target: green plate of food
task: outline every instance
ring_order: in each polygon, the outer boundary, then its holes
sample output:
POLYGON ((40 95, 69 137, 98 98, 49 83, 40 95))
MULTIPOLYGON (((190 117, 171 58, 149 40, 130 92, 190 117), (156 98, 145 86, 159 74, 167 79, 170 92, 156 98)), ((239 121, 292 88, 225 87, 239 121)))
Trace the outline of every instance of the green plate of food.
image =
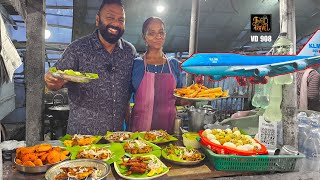
POLYGON ((144 180, 158 178, 164 175, 169 172, 169 168, 158 158, 154 155, 147 155, 143 156, 139 156, 132 158, 125 158, 120 161, 115 162, 114 165, 115 170, 119 176, 125 179, 140 180, 144 180))
POLYGON ((169 142, 173 141, 177 141, 178 139, 169 134, 164 130, 150 130, 152 131, 140 132, 139 133, 139 138, 150 142, 156 144, 166 143, 169 142))
POLYGON ((63 70, 57 70, 56 67, 51 67, 50 70, 51 73, 54 77, 63 79, 68 81, 80 83, 87 83, 91 81, 92 80, 97 79, 99 78, 98 74, 92 73, 82 73, 77 71, 71 70, 67 70, 61 71, 63 70))
POLYGON ((62 141, 64 145, 64 146, 68 147, 77 146, 85 146, 95 144, 103 137, 101 136, 86 135, 76 134, 72 135, 68 134, 67 133, 64 137, 60 138, 60 141, 62 141))
POLYGON ((162 157, 166 160, 172 163, 180 165, 194 165, 198 164, 205 159, 205 155, 197 150, 191 147, 176 146, 171 144, 170 145, 162 149, 162 157))
POLYGON ((78 159, 90 159, 101 160, 109 164, 111 164, 116 161, 120 159, 125 155, 125 151, 120 143, 113 143, 109 144, 95 144, 87 146, 75 146, 67 149, 71 151, 71 160, 78 159))
POLYGON ((156 156, 157 157, 161 157, 161 148, 158 146, 154 144, 147 141, 141 140, 130 140, 123 143, 123 148, 127 155, 131 157, 139 156, 151 154, 156 156))

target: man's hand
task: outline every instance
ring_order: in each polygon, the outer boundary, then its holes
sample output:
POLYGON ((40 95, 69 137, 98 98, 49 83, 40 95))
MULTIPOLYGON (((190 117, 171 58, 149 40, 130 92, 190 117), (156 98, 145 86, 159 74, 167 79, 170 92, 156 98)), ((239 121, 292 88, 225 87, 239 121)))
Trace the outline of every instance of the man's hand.
POLYGON ((45 75, 45 79, 46 85, 49 90, 53 90, 55 91, 61 89, 66 82, 68 82, 68 81, 52 76, 52 74, 48 71, 45 75))

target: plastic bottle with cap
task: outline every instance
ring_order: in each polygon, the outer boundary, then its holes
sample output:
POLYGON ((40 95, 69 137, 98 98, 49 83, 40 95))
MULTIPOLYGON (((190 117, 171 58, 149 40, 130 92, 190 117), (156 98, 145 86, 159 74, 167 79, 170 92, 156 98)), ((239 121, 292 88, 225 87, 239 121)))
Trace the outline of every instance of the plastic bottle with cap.
MULTIPOLYGON (((284 33, 280 33, 279 37, 277 39, 272 47, 273 47, 273 54, 276 55, 286 55, 293 54, 293 43, 288 39, 287 38, 287 33, 283 32, 284 33)), ((293 75, 291 74, 285 74, 283 75, 275 76, 274 79, 275 83, 278 84, 291 84, 293 81, 293 75)))
POLYGON ((303 170, 314 171, 319 171, 320 169, 320 124, 316 118, 311 118, 311 130, 308 137, 304 143, 303 145, 304 149, 303 153, 306 155, 306 158, 304 163, 303 164, 302 168, 303 170))
POLYGON ((282 114, 280 106, 282 101, 282 85, 275 84, 274 80, 271 84, 270 95, 270 101, 269 105, 266 109, 263 115, 264 119, 267 121, 281 121, 282 119, 282 114))
POLYGON ((309 118, 306 113, 307 112, 301 112, 297 114, 298 126, 298 148, 299 152, 304 152, 304 147, 303 145, 309 134, 311 128, 310 123, 311 122, 309 118))
POLYGON ((252 105, 255 107, 260 107, 265 109, 269 104, 269 99, 270 87, 272 80, 272 78, 270 78, 266 77, 268 81, 268 83, 266 84, 256 84, 255 87, 255 93, 252 100, 252 105))

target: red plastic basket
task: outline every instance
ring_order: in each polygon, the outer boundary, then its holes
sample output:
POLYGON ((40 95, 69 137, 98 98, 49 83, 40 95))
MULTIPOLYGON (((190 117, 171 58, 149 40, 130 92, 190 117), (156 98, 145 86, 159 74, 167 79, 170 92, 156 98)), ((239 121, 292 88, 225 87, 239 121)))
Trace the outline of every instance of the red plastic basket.
POLYGON ((245 156, 257 155, 261 155, 268 154, 267 150, 265 146, 259 142, 255 140, 255 141, 261 145, 261 147, 260 151, 253 151, 255 150, 249 151, 245 151, 239 150, 232 148, 216 144, 212 142, 206 137, 202 135, 202 132, 205 130, 201 130, 200 132, 199 130, 199 135, 201 138, 200 143, 208 148, 214 152, 218 154, 231 154, 245 156))

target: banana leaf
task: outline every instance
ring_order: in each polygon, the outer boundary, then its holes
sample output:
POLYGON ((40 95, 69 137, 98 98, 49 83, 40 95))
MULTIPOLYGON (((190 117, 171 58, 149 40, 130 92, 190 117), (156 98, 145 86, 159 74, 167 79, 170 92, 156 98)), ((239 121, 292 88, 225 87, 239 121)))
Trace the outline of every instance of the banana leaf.
POLYGON ((52 67, 48 70, 50 70, 50 72, 55 73, 59 73, 68 75, 72 76, 85 77, 92 79, 97 79, 99 78, 98 74, 92 73, 81 73, 77 71, 72 70, 70 69, 62 71, 57 69, 56 67, 52 67))
MULTIPOLYGON (((148 176, 148 173, 151 171, 146 171, 145 173, 141 174, 137 173, 133 173, 129 175, 126 175, 129 169, 125 166, 124 165, 120 165, 121 162, 122 164, 122 160, 116 161, 114 164, 116 172, 122 177, 127 178, 136 179, 140 179, 144 178, 147 179, 156 178, 161 176, 165 174, 169 171, 169 167, 168 167, 162 162, 157 158, 157 160, 161 162, 162 166, 162 171, 157 174, 157 173, 151 176, 148 176)), ((148 157, 153 157, 151 156, 150 156, 148 157)))
POLYGON ((71 152, 71 160, 72 160, 76 159, 76 155, 77 155, 79 151, 86 149, 97 148, 105 148, 109 149, 112 153, 112 158, 109 158, 111 159, 105 161, 106 163, 111 164, 116 161, 117 161, 122 158, 125 154, 125 152, 122 145, 119 143, 113 143, 109 144, 95 144, 87 146, 75 146, 66 148, 71 152))
MULTIPOLYGON (((66 140, 71 140, 73 136, 74 135, 67 134, 66 135, 62 137, 59 139, 62 143, 63 145, 67 147, 63 142, 66 140)), ((99 135, 95 136, 94 135, 95 139, 92 144, 96 144, 102 137, 103 136, 97 136, 99 135)))
MULTIPOLYGON (((159 158, 161 157, 161 148, 158 146, 154 144, 147 141, 144 141, 146 144, 152 147, 153 151, 149 152, 150 153, 138 154, 134 154, 126 153, 128 154, 132 157, 141 156, 148 155, 152 154, 150 155, 154 155, 159 158)), ((123 147, 125 143, 122 143, 122 145, 123 147)))
MULTIPOLYGON (((157 139, 152 141, 148 141, 149 142, 157 144, 167 143, 168 142, 177 141, 178 139, 171 135, 169 135, 169 139, 164 138, 166 137, 161 137, 157 139)), ((147 141, 146 140, 144 138, 145 132, 137 132, 139 136, 138 139, 143 140, 147 141)))

